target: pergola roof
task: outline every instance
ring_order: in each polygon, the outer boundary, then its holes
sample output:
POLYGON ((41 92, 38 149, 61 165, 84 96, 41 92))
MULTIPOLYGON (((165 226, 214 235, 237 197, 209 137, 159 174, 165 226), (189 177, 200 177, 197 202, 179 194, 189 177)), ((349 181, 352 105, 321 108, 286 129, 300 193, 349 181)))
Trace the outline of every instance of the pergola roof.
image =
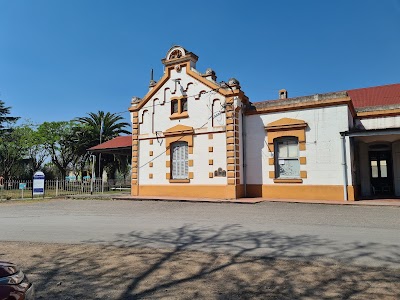
POLYGON ((114 154, 125 155, 131 155, 132 147, 132 138, 131 134, 126 136, 119 136, 115 138, 95 146, 88 149, 88 151, 98 153, 114 154))

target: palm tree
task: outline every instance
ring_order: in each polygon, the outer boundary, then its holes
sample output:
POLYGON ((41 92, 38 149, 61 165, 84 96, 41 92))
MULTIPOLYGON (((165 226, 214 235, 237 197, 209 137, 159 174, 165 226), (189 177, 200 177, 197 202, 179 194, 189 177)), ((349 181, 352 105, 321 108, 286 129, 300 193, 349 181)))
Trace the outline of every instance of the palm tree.
MULTIPOLYGON (((123 117, 115 113, 106 112, 102 111, 98 111, 97 113, 89 112, 87 117, 80 117, 75 119, 82 127, 86 128, 85 133, 85 139, 80 139, 83 143, 81 149, 85 146, 85 149, 95 146, 101 143, 112 139, 122 134, 131 134, 131 131, 126 130, 125 128, 130 127, 130 124, 122 121, 123 117)), ((108 164, 113 163, 114 159, 113 155, 103 155, 103 158, 99 153, 99 158, 96 163, 100 163, 100 167, 99 174, 102 174, 104 167, 108 164)), ((111 176, 114 174, 110 174, 111 176)))
POLYGON ((91 128, 91 132, 93 135, 93 146, 98 144, 112 139, 122 134, 131 134, 131 132, 123 128, 129 127, 130 123, 120 121, 124 119, 117 114, 108 112, 106 113, 103 111, 99 111, 96 113, 89 113, 87 117, 83 117, 75 118, 78 122, 91 128))

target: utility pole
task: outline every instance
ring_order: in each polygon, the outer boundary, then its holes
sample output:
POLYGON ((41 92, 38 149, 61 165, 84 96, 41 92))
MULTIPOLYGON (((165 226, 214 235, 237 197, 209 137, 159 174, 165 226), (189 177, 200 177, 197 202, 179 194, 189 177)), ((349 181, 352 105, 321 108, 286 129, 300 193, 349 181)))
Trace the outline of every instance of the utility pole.
MULTIPOLYGON (((101 145, 102 142, 102 138, 103 126, 104 126, 103 122, 103 118, 101 116, 100 119, 101 123, 100 126, 99 141, 101 145)), ((101 151, 99 154, 99 161, 98 165, 99 164, 98 168, 99 170, 99 176, 102 180, 101 167, 101 151)))
POLYGON ((92 160, 92 172, 91 181, 91 185, 90 189, 92 195, 93 193, 93 186, 95 178, 94 171, 95 173, 95 166, 96 156, 92 154, 91 156, 92 160))

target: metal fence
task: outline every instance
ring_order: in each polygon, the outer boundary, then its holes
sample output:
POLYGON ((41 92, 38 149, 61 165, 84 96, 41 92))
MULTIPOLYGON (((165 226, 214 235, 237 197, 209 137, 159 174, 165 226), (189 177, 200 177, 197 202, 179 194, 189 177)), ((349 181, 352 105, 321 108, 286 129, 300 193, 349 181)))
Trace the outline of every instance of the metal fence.
POLYGON ((8 180, 3 182, 0 186, 0 199, 19 199, 45 197, 55 197, 80 194, 97 194, 115 190, 130 190, 130 180, 110 180, 104 181, 100 179, 97 179, 92 182, 91 180, 73 180, 75 181, 67 180, 45 180, 44 193, 43 195, 37 195, 33 196, 32 190, 33 180, 8 180))

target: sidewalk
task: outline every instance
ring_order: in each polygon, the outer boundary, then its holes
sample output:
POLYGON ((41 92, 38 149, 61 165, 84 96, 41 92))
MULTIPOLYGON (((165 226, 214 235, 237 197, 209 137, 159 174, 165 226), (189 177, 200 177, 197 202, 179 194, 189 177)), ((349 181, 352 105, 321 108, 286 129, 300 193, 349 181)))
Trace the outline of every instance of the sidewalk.
POLYGON ((349 201, 319 200, 291 199, 283 199, 261 198, 250 198, 228 199, 195 198, 183 197, 172 197, 150 196, 132 196, 128 195, 126 196, 116 196, 111 198, 114 200, 122 200, 145 201, 173 201, 196 202, 225 203, 250 204, 255 204, 263 202, 276 202, 299 203, 317 204, 340 205, 358 205, 381 206, 396 206, 400 207, 400 199, 383 199, 365 200, 349 201))

